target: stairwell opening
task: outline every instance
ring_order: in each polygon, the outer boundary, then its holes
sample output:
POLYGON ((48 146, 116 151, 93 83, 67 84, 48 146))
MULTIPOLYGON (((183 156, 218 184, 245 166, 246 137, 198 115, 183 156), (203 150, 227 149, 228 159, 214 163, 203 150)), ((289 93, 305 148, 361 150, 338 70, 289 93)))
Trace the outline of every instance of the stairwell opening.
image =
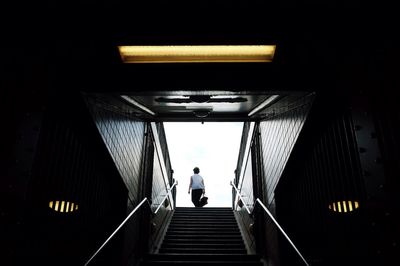
MULTIPOLYGON (((120 170, 129 190, 129 198, 133 202, 143 194, 151 198, 151 208, 162 211, 151 222, 153 232, 149 244, 150 250, 157 251, 167 229, 173 208, 193 207, 188 190, 189 178, 194 167, 198 166, 206 181, 206 193, 209 198, 209 204, 204 211, 222 207, 232 207, 232 201, 239 206, 234 213, 239 225, 240 231, 245 241, 246 250, 251 254, 255 253, 255 240, 252 236, 252 221, 244 208, 239 204, 238 195, 232 193, 229 181, 234 180, 246 202, 242 205, 252 207, 255 197, 266 196, 266 205, 275 199, 273 193, 304 122, 314 97, 314 93, 300 92, 277 95, 273 92, 220 92, 170 91, 168 92, 146 92, 131 94, 126 93, 114 96, 99 94, 86 95, 86 99, 99 131, 117 166, 120 170), (232 130, 224 131, 219 128, 209 129, 209 135, 201 131, 210 126, 230 125, 237 124, 237 141, 227 141, 226 146, 218 147, 221 143, 233 135, 232 130), (210 193, 209 187, 217 191, 215 198, 221 196, 225 197, 225 203, 218 203, 210 193), (184 167, 180 174, 176 156, 189 160, 183 163, 184 167), (226 154, 233 155, 231 166, 224 167, 220 166, 227 161, 226 154), (169 132, 169 125, 175 124, 180 126, 179 133, 169 132), (221 180, 228 191, 223 193, 221 184, 208 184, 212 180, 221 180), (165 189, 174 184, 174 179, 180 183, 167 195, 165 189), (227 173, 214 178, 211 174, 225 168, 227 173), (172 149, 179 146, 189 149, 187 154, 179 150, 175 153, 172 149), (211 156, 204 153, 205 144, 211 144, 211 156), (214 159, 207 163, 200 160, 199 154, 214 159), (177 144, 170 143, 172 136, 177 138, 177 144), (222 133, 219 140, 213 143, 213 138, 222 133), (210 112, 196 112, 207 107, 210 112), (174 190, 178 190, 175 201, 174 190), (198 144, 197 148, 188 144, 198 144), (139 191, 141 187, 149 190, 139 191), (139 170, 144 166, 144 172, 139 170), (180 196, 186 199, 181 201, 180 196), (126 165, 130 167, 127 172, 126 165), (236 148, 230 149, 236 144, 236 148), (222 177, 228 178, 223 181, 222 177)), ((272 247, 276 246, 277 238, 271 238, 269 233, 272 247)))
POLYGON ((204 179, 206 191, 206 196, 209 198, 208 203, 205 207, 230 207, 232 204, 232 190, 230 183, 235 177, 235 171, 237 163, 243 127, 243 122, 208 122, 204 123, 196 122, 164 122, 164 127, 166 132, 166 136, 172 167, 174 171, 174 177, 178 182, 176 198, 176 207, 194 207, 188 192, 190 177, 193 173, 192 169, 196 166, 200 168, 200 173, 204 179))

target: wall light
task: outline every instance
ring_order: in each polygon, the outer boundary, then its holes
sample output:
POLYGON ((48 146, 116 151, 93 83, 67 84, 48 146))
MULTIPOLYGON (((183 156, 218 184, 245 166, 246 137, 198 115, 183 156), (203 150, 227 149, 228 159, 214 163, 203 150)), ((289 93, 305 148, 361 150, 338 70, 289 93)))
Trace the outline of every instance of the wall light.
POLYGON ((66 201, 60 201, 56 200, 58 201, 50 201, 49 204, 49 208, 53 209, 55 211, 59 212, 63 212, 67 213, 68 212, 73 212, 78 210, 78 204, 72 202, 66 201))
POLYGON ((357 201, 336 201, 338 202, 334 202, 328 205, 329 209, 335 212, 344 213, 351 212, 359 208, 359 202, 357 201))
POLYGON ((191 63, 236 62, 272 62, 276 49, 276 45, 174 45, 170 46, 118 46, 123 63, 191 63))

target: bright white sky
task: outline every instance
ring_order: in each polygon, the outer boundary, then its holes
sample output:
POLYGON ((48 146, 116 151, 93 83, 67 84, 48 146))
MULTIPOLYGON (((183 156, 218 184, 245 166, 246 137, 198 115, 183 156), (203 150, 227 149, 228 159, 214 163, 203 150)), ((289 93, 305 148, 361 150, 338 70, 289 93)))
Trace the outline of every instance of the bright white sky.
POLYGON ((230 183, 234 178, 234 171, 236 167, 240 145, 243 123, 241 122, 206 122, 202 124, 199 122, 164 122, 167 141, 174 177, 178 181, 176 206, 181 207, 193 207, 191 200, 191 196, 187 193, 190 179, 195 166, 199 167, 201 176, 203 176, 206 190, 206 194, 209 198, 207 207, 228 207, 232 206, 231 200, 232 194, 230 183))

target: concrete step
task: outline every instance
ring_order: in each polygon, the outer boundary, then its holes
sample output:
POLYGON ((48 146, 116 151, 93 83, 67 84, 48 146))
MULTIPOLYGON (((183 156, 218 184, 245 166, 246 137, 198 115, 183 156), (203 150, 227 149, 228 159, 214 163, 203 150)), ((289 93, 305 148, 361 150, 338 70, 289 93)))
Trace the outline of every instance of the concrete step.
POLYGON ((216 229, 198 230, 195 229, 191 230, 186 229, 188 228, 185 228, 181 229, 176 229, 172 230, 172 229, 167 231, 167 234, 176 235, 186 234, 191 235, 209 235, 213 234, 228 235, 234 235, 241 236, 240 231, 236 230, 238 231, 233 232, 230 230, 220 230, 216 229))
POLYGON ((169 226, 169 228, 180 227, 184 227, 203 228, 227 228, 238 229, 238 228, 237 224, 200 224, 192 223, 188 224, 182 223, 171 223, 169 226))
POLYGON ((157 266, 159 265, 166 266, 182 265, 199 266, 205 265, 210 266, 225 266, 234 265, 257 266, 261 266, 263 265, 261 262, 257 261, 248 261, 244 262, 234 261, 189 261, 191 262, 183 261, 172 261, 174 262, 166 261, 148 261, 141 263, 141 266, 157 266))
POLYGON ((228 208, 177 208, 174 213, 161 246, 157 254, 148 255, 144 260, 141 265, 145 266, 158 265, 188 265, 192 266, 217 265, 253 265, 262 266, 259 256, 252 255, 248 255, 240 231, 233 213, 232 209, 228 208))
POLYGON ((261 257, 258 255, 253 255, 255 254, 250 255, 234 254, 203 254, 200 256, 195 255, 191 254, 179 253, 172 253, 168 254, 149 254, 145 256, 145 259, 150 260, 175 261, 178 255, 181 261, 208 261, 215 260, 222 261, 226 260, 246 262, 247 261, 260 260, 261 257))
POLYGON ((167 241, 173 239, 186 239, 194 241, 214 239, 227 239, 234 240, 232 239, 242 240, 242 237, 237 235, 219 235, 215 234, 211 235, 191 235, 187 234, 183 235, 177 235, 167 234, 164 239, 164 241, 167 241))
POLYGON ((192 219, 190 220, 171 220, 170 224, 172 225, 177 224, 210 224, 208 223, 215 224, 222 224, 237 225, 237 224, 236 220, 210 220, 192 219))
POLYGON ((197 244, 191 243, 173 243, 167 242, 169 243, 165 243, 160 247, 163 248, 205 248, 222 249, 226 249, 230 248, 237 249, 244 249, 245 247, 243 243, 195 243, 197 244))
MULTIPOLYGON (((212 253, 221 254, 247 254, 247 253, 246 249, 242 248, 228 248, 224 249, 224 248, 219 249, 211 248, 195 248, 189 247, 187 248, 160 248, 159 253, 177 253, 196 254, 201 253, 214 254, 212 253)), ((177 260, 179 260, 178 257, 177 260)))

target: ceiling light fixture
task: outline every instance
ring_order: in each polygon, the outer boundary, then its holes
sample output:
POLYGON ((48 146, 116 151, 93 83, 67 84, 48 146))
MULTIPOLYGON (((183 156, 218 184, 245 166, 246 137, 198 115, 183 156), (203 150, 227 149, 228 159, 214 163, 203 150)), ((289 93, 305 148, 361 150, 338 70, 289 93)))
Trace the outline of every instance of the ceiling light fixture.
POLYGON ((169 45, 163 46, 120 46, 118 47, 123 63, 193 63, 236 62, 272 62, 276 49, 276 45, 169 45))

